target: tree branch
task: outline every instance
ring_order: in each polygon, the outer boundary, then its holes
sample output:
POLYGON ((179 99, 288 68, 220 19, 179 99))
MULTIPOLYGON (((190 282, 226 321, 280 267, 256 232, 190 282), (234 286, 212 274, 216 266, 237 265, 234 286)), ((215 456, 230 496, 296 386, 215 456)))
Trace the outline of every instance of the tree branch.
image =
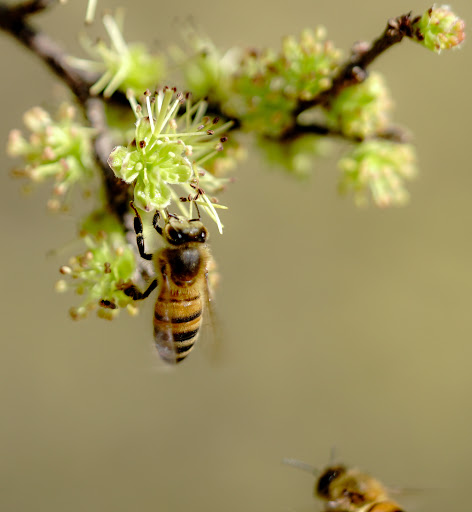
MULTIPOLYGON (((301 124, 297 122, 289 129, 276 139, 282 142, 290 142, 306 134, 313 134, 323 136, 329 136, 341 138, 349 142, 359 143, 365 140, 359 136, 350 136, 339 130, 320 124, 301 124)), ((376 138, 387 140, 398 143, 405 143, 410 142, 410 136, 403 128, 396 126, 392 126, 387 130, 376 133, 376 138)))
POLYGON ((29 15, 38 13, 46 9, 51 6, 55 3, 58 3, 62 0, 27 0, 24 2, 16 5, 9 8, 10 14, 18 18, 25 17, 29 15))
POLYGON ((392 46, 400 42, 405 36, 410 37, 413 35, 412 30, 412 22, 411 13, 409 13, 398 17, 390 19, 382 35, 370 44, 366 43, 358 44, 353 48, 352 54, 348 60, 333 80, 331 87, 321 93, 313 99, 299 102, 294 111, 294 115, 297 116, 302 112, 307 109, 318 105, 329 106, 329 104, 342 90, 349 86, 363 82, 368 77, 367 67, 377 58, 392 46))
POLYGON ((89 96, 83 103, 83 107, 85 114, 91 125, 97 132, 94 142, 94 151, 96 161, 102 171, 102 175, 106 192, 108 209, 113 213, 123 222, 124 216, 129 211, 129 203, 131 199, 131 190, 129 185, 115 176, 108 163, 108 158, 114 147, 112 138, 107 126, 104 104, 102 100, 96 97, 89 96))

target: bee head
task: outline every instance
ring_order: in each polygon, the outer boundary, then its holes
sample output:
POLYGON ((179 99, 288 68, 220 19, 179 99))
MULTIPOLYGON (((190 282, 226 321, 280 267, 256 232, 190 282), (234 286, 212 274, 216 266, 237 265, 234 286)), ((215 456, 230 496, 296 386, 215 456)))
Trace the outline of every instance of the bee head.
POLYGON ((346 472, 345 466, 339 465, 326 468, 321 475, 317 481, 315 489, 316 494, 320 497, 325 499, 329 499, 330 495, 330 487, 333 481, 346 472))
POLYGON ((208 239, 208 233, 202 222, 199 220, 189 220, 172 217, 170 217, 163 230, 163 235, 167 242, 172 245, 177 246, 187 243, 195 242, 196 243, 205 243, 208 239))

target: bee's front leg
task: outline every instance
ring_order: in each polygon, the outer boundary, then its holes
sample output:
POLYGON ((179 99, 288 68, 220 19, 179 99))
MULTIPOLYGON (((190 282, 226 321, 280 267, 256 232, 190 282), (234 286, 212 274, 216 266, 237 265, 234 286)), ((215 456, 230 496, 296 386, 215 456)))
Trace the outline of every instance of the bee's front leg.
POLYGON ((134 283, 128 282, 122 284, 117 286, 117 289, 122 290, 126 295, 130 297, 134 300, 142 300, 148 297, 154 290, 157 286, 157 279, 154 279, 150 284, 147 289, 143 292, 140 291, 134 283))
MULTIPOLYGON (((130 203, 131 208, 135 211, 134 225, 134 229, 136 236, 136 240, 138 249, 141 257, 146 260, 152 260, 153 255, 145 252, 143 233, 143 223, 138 211, 134 205, 133 200, 130 203)), ((157 211, 155 217, 156 219, 157 211)))

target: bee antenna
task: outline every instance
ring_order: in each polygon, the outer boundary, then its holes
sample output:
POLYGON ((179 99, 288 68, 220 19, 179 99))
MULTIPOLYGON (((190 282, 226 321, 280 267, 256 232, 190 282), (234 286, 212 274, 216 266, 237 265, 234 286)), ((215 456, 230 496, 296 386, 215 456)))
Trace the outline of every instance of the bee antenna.
POLYGON ((337 447, 334 445, 333 445, 330 450, 330 465, 332 465, 335 463, 337 456, 337 447))
POLYGON ((285 458, 281 460, 283 464, 289 465, 310 473, 316 476, 320 473, 320 470, 309 464, 299 460, 291 458, 285 458))
POLYGON ((196 202, 195 200, 194 202, 197 212, 198 216, 198 220, 202 219, 201 218, 200 211, 196 202))
POLYGON ((175 220, 180 220, 178 216, 174 214, 170 213, 167 209, 165 211, 167 215, 168 218, 172 218, 170 217, 177 219, 175 220))

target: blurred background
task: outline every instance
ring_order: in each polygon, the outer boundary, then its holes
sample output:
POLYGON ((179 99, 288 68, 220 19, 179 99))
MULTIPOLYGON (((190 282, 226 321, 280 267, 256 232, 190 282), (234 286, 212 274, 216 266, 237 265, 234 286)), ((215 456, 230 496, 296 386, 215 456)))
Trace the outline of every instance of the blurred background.
MULTIPOLYGON (((146 303, 136 319, 124 314, 111 323, 93 317, 77 323, 68 318, 68 308, 79 303, 73 294, 59 295, 53 290, 59 267, 82 247, 66 248, 60 256, 46 257, 48 251, 66 246, 74 238, 78 214, 91 207, 76 200, 69 216, 52 215, 45 210, 51 187, 41 186, 29 197, 22 197, 21 184, 8 174, 15 163, 0 152, 2 199, 0 206, 4 237, 2 245, 2 334, 0 364, 0 511, 209 511, 306 511, 320 508, 312 495, 314 477, 281 464, 282 457, 297 457, 321 468, 330 463, 330 450, 335 447, 338 460, 365 469, 389 485, 424 489, 412 498, 399 499, 408 511, 465 510, 469 501, 472 416, 472 270, 470 134, 472 72, 470 46, 438 56, 406 40, 383 55, 372 68, 384 72, 397 106, 394 120, 414 132, 421 174, 409 187, 412 203, 401 209, 357 209, 350 198, 338 198, 336 157, 320 162, 304 184, 269 166, 255 150, 237 172, 238 180, 222 199, 231 209, 224 214, 225 236, 212 231, 212 247, 222 278, 216 301, 223 335, 223 362, 212 366, 203 343, 176 371, 163 371, 152 344, 152 298, 146 303)), ((335 44, 347 51, 355 40, 371 40, 381 33, 388 18, 408 12, 421 13, 430 5, 416 0, 343 2, 296 0, 276 6, 271 2, 109 1, 99 0, 99 11, 125 4, 128 10, 124 35, 128 41, 144 40, 157 50, 180 41, 175 18, 191 15, 221 49, 236 45, 279 48, 281 36, 323 23, 335 44)), ((0 140, 5 144, 10 128, 22 128, 22 112, 37 104, 51 110, 65 94, 37 59, 0 33, 0 59, 2 63, 0 140)), ((83 28, 86 0, 57 8, 35 20, 66 47, 81 55, 75 34, 83 28)), ((452 7, 466 22, 472 19, 472 4, 467 0, 454 0, 452 7)))

